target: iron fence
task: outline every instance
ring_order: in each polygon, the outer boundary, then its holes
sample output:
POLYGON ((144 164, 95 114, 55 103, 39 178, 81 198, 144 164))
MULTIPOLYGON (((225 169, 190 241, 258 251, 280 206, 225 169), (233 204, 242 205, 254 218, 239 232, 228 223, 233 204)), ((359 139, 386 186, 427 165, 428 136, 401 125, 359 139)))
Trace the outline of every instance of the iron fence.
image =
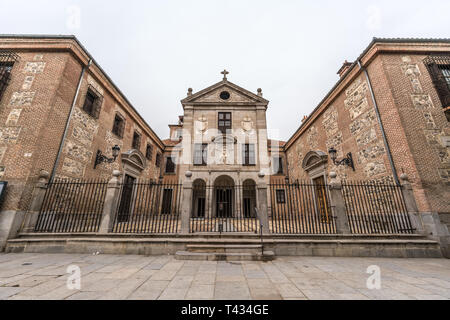
POLYGON ((42 205, 35 228, 36 232, 76 233, 81 232, 97 232, 100 224, 107 187, 108 182, 104 180, 74 180, 56 179, 48 184, 42 205))
POLYGON ((221 233, 244 232, 255 233, 259 232, 259 224, 255 209, 257 207, 256 198, 256 188, 255 184, 239 185, 221 185, 207 186, 204 184, 194 185, 193 189, 192 210, 190 224, 190 233, 215 232, 221 233))
POLYGON ((346 207, 347 216, 352 234, 407 234, 414 233, 408 213, 405 205, 401 186, 388 183, 372 181, 364 181, 350 182, 344 181, 342 185, 342 192, 346 207))
POLYGON ((177 233, 180 229, 180 212, 181 208, 180 204, 182 185, 170 183, 163 183, 151 181, 138 180, 121 183, 120 188, 120 197, 118 198, 117 209, 112 232, 117 233, 177 233))
POLYGON ((269 228, 272 233, 277 234, 332 234, 336 233, 336 226, 332 213, 328 193, 328 185, 320 183, 316 184, 298 181, 294 183, 276 183, 270 184, 270 211, 269 228))

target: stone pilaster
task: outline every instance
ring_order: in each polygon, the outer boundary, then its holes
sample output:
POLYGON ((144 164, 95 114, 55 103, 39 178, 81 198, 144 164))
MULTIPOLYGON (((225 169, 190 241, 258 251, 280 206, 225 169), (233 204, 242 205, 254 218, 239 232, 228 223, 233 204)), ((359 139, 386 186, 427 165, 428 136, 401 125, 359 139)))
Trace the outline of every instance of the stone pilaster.
POLYGON ((181 234, 188 234, 190 231, 190 219, 192 208, 193 187, 192 176, 192 172, 187 171, 185 175, 186 179, 183 183, 182 197, 181 208, 181 234))
POLYGON ((117 210, 120 188, 120 180, 119 178, 121 174, 119 170, 113 170, 113 176, 108 184, 102 216, 99 232, 101 234, 106 234, 111 232, 113 227, 115 215, 117 210))
POLYGON ((24 221, 22 225, 22 232, 33 232, 35 228, 38 218, 39 213, 41 209, 44 199, 47 188, 48 178, 49 180, 49 174, 47 171, 41 170, 38 180, 34 188, 32 196, 32 200, 30 208, 26 214, 24 221))
POLYGON ((336 231, 340 234, 350 234, 350 227, 348 221, 344 199, 342 193, 342 186, 341 182, 337 178, 337 174, 331 171, 329 175, 331 179, 329 186, 329 191, 331 206, 332 213, 334 218, 336 222, 336 231))
POLYGON ((257 195, 258 203, 257 205, 259 217, 261 221, 263 234, 269 234, 270 232, 269 228, 268 213, 268 195, 267 197, 268 192, 268 188, 267 184, 263 179, 265 175, 261 172, 259 175, 260 180, 257 185, 257 195))
POLYGON ((402 192, 405 203, 406 208, 411 221, 412 228, 416 230, 416 233, 424 233, 424 227, 421 216, 419 212, 417 204, 415 200, 412 186, 410 182, 407 174, 402 174, 400 178, 402 186, 402 192))

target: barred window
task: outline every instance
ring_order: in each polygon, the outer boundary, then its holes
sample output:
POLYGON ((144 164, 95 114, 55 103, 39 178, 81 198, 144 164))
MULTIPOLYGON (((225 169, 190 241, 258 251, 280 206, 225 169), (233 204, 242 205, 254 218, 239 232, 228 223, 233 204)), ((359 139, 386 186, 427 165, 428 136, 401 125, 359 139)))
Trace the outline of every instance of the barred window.
POLYGON ((11 77, 11 73, 14 63, 18 60, 18 56, 15 53, 7 51, 0 51, 0 101, 2 97, 2 96, 8 85, 11 77))
POLYGON ((255 149, 255 145, 253 144, 244 144, 243 147, 243 157, 242 155, 243 161, 243 165, 248 166, 252 166, 256 165, 255 149))
POLYGON ((121 138, 123 138, 124 131, 125 125, 125 120, 122 116, 117 113, 116 113, 113 126, 112 132, 117 136, 121 138))
POLYGON ((439 56, 430 56, 425 59, 424 62, 429 72, 437 92, 442 104, 442 107, 445 108, 450 106, 450 55, 441 55, 439 56))
POLYGON ((135 149, 139 150, 140 149, 141 141, 141 136, 136 130, 133 135, 132 148, 135 149))
POLYGON ((147 144, 146 151, 146 158, 150 161, 152 160, 153 150, 153 146, 151 144, 147 144))
POLYGON ((161 163, 161 153, 157 153, 156 156, 155 163, 156 167, 160 167, 161 163))
POLYGON ((204 166, 207 165, 207 156, 208 158, 207 152, 208 148, 208 144, 195 144, 194 147, 194 165, 200 166, 204 166))
POLYGON ((276 174, 283 174, 283 161, 282 157, 274 157, 273 160, 273 173, 276 174))
POLYGON ((86 94, 85 101, 83 106, 83 110, 91 116, 96 119, 98 119, 103 101, 103 97, 101 95, 96 89, 91 86, 89 86, 87 91, 86 94))
POLYGON ((175 162, 173 157, 167 157, 166 160, 166 165, 165 172, 170 174, 171 173, 175 173, 175 162))
POLYGON ((285 191, 283 189, 279 189, 277 190, 276 191, 276 199, 277 203, 281 204, 286 203, 285 195, 285 191))

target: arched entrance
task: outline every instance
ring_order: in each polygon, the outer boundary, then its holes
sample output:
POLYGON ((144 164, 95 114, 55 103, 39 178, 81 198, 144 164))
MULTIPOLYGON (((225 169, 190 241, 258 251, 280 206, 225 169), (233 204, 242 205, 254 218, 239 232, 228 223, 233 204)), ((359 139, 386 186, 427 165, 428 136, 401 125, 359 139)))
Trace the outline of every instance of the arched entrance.
POLYGON ((234 201, 235 197, 234 188, 234 183, 233 179, 228 176, 220 176, 215 180, 214 187, 214 202, 215 204, 214 209, 214 213, 215 217, 226 218, 230 218, 234 216, 234 201))
POLYGON ((254 180, 248 179, 243 182, 242 188, 243 200, 242 198, 243 213, 243 217, 246 218, 254 217, 256 216, 255 212, 256 202, 256 184, 254 180))
POLYGON ((194 181, 193 186, 193 194, 192 215, 190 215, 194 218, 203 218, 205 217, 206 207, 206 183, 203 179, 198 179, 194 181))

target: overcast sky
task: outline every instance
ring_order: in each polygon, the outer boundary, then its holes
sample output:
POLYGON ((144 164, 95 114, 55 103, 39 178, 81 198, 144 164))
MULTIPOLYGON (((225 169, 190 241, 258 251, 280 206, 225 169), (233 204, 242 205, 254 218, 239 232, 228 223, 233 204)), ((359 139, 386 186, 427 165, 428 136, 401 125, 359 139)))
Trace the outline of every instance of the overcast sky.
POLYGON ((142 1, 135 0, 119 1, 2 0, 0 4, 0 34, 74 34, 93 56, 162 139, 168 137, 168 124, 177 122, 177 116, 182 114, 181 99, 185 97, 189 86, 196 92, 221 80, 221 71, 225 68, 230 71, 229 80, 255 93, 260 86, 263 90, 264 97, 270 101, 267 118, 272 138, 288 139, 299 126, 302 118, 313 110, 338 79, 337 72, 345 59, 352 61, 361 53, 374 37, 450 37, 450 0, 370 1, 299 1, 250 1, 240 0, 170 1, 166 0, 142 1))

